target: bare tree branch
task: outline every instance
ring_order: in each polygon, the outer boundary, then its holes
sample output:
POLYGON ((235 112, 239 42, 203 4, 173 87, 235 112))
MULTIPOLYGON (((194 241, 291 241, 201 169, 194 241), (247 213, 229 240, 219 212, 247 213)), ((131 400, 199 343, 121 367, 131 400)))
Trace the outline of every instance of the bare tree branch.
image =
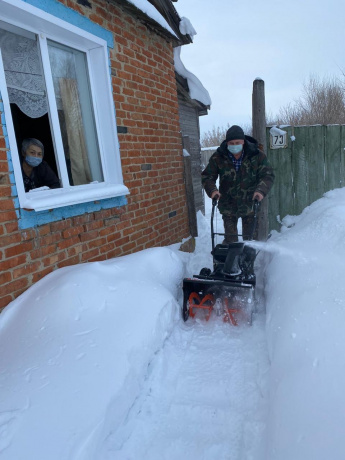
POLYGON ((295 126, 301 125, 328 124, 345 124, 345 99, 344 84, 336 78, 325 78, 323 80, 316 76, 310 76, 308 81, 304 83, 301 97, 295 101, 281 108, 276 117, 271 119, 268 124, 287 124, 295 126))
MULTIPOLYGON (((201 147, 218 147, 221 143, 226 137, 226 133, 230 126, 229 122, 226 127, 217 127, 213 126, 212 130, 205 132, 201 137, 201 147)), ((251 135, 252 131, 252 127, 248 125, 242 125, 242 128, 245 134, 251 135)))

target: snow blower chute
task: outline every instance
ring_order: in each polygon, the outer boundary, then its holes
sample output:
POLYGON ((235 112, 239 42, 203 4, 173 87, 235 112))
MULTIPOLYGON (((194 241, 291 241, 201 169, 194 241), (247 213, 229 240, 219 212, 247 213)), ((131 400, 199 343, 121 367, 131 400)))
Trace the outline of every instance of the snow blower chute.
MULTIPOLYGON (((255 249, 247 245, 245 241, 215 245, 215 235, 224 235, 224 233, 215 233, 213 223, 217 199, 212 200, 211 227, 212 253, 213 259, 213 271, 208 268, 202 268, 200 274, 183 280, 183 291, 184 295, 182 312, 183 320, 187 321, 188 317, 194 317, 199 309, 205 312, 205 320, 209 319, 213 310, 226 321, 235 326, 245 323, 251 324, 254 307, 254 290, 256 282, 256 277, 254 271, 254 263, 257 253, 255 249)), ((247 239, 252 240, 256 229, 260 204, 256 199, 253 203, 254 218, 252 231, 250 235, 241 235, 247 239)))

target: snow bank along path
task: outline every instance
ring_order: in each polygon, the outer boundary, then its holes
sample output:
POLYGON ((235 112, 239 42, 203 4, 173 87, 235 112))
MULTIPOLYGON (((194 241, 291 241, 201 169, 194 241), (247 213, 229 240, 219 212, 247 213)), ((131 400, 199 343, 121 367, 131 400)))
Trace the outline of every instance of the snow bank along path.
POLYGON ((138 394, 149 362, 171 332, 179 306, 176 300, 183 271, 182 263, 174 252, 166 248, 157 248, 110 261, 91 263, 61 269, 47 276, 9 305, 0 316, 0 458, 7 460, 63 460, 96 459, 98 445, 110 425, 114 430, 122 422, 138 394))
POLYGON ((345 253, 345 188, 330 191, 307 208, 298 216, 287 216, 282 222, 286 225, 267 242, 266 249, 268 255, 266 276, 267 338, 271 365, 269 375, 269 409, 267 421, 266 460, 326 460, 343 460, 345 456, 344 438, 345 434, 345 360, 344 356, 345 340, 345 285, 344 281, 345 253))

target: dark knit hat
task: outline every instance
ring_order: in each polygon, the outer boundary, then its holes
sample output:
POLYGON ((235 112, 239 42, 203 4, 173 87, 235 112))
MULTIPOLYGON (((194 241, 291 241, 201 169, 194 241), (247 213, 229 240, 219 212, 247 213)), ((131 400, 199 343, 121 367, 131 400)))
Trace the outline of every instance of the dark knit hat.
POLYGON ((244 132, 242 128, 240 126, 234 125, 227 130, 226 137, 226 141, 237 140, 239 139, 244 140, 245 138, 244 132))

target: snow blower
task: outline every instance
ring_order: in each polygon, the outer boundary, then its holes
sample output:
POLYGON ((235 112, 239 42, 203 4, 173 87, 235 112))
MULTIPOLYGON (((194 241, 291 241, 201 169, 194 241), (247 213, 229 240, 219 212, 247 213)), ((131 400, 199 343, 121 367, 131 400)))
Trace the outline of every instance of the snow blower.
MULTIPOLYGON (((215 235, 224 235, 224 233, 215 233, 213 223, 217 199, 212 200, 211 227, 212 253, 213 259, 213 271, 208 268, 202 268, 200 274, 183 280, 183 291, 184 295, 182 312, 183 320, 187 321, 189 317, 195 318, 198 310, 204 312, 205 319, 208 321, 213 310, 219 316, 223 316, 223 320, 234 326, 241 324, 251 324, 254 310, 254 292, 256 281, 254 270, 254 263, 257 253, 255 249, 247 245, 245 241, 215 245, 215 235)), ((257 225, 260 202, 254 199, 253 206, 254 217, 252 230, 250 235, 239 235, 252 241, 257 225)))

